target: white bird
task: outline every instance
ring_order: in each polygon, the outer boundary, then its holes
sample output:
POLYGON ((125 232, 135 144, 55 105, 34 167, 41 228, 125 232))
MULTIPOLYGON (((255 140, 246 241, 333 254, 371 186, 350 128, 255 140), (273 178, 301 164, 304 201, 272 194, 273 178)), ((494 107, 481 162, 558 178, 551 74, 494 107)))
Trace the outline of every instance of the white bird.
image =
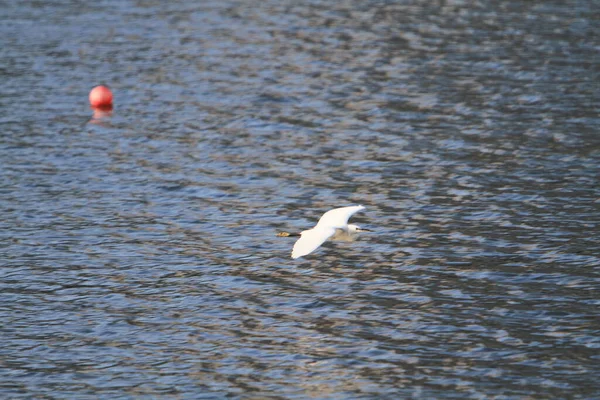
POLYGON ((310 254, 323 244, 327 239, 342 241, 353 241, 358 235, 358 233, 364 231, 371 232, 371 230, 347 223, 350 217, 357 212, 366 208, 362 205, 338 208, 326 212, 319 220, 317 224, 314 228, 297 233, 280 232, 276 236, 285 237, 300 236, 293 248, 291 256, 294 259, 310 254))

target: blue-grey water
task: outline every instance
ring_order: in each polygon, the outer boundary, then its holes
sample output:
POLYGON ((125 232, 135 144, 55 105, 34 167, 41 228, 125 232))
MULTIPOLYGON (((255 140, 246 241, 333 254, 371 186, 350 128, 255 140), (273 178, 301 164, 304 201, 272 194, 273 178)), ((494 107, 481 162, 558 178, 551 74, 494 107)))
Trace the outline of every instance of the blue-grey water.
POLYGON ((600 391, 600 4, 596 1, 276 1, 2 1, 0 31, 0 399, 403 399, 599 399, 600 391), (357 203, 367 208, 351 220, 374 231, 354 243, 329 243, 303 259, 290 259, 293 238, 277 238, 276 232, 309 229, 326 210, 357 203), (116 99, 112 113, 93 112, 86 101, 91 87, 108 83, 116 99))

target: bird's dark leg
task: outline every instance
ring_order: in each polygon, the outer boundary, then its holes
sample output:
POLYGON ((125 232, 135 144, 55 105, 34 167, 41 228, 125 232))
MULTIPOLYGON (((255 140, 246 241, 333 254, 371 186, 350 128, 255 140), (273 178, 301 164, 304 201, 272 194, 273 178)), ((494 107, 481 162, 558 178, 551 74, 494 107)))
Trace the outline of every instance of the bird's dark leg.
POLYGON ((275 235, 278 237, 298 237, 302 235, 299 233, 280 232, 279 232, 275 235))

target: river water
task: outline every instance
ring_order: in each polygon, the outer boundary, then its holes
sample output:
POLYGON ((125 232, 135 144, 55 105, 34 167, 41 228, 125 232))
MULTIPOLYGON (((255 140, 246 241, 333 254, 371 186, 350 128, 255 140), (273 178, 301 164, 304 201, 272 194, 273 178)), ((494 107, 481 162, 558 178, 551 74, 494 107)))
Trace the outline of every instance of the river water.
POLYGON ((221 399, 568 399, 600 399, 600 116, 600 4, 596 1, 275 1, 107 1, 3 2, 0 29, 0 397, 8 399, 221 399), (276 232, 309 229, 327 209, 356 204, 367 207, 351 221, 375 231, 352 243, 327 243, 313 254, 295 261, 289 258, 294 239, 275 237, 276 232), (116 100, 112 113, 93 112, 86 101, 89 90, 100 82, 111 86, 116 100))

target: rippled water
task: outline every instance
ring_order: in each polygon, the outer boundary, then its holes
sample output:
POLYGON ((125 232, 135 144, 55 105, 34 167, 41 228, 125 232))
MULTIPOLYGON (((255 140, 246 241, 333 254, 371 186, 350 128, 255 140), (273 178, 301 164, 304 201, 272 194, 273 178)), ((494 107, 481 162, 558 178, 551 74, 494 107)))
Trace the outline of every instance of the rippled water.
POLYGON ((453 1, 427 2, 231 1, 227 2, 146 1, 5 2, 0 19, 0 192, 0 327, 0 394, 2 398, 89 399, 139 398, 350 399, 444 398, 449 399, 600 398, 600 238, 600 116, 599 2, 453 1), (301 230, 312 226, 326 209, 354 204, 367 206, 353 221, 376 231, 353 243, 326 244, 314 254, 295 261, 289 257, 294 240, 274 237, 277 230, 301 230), (117 100, 112 114, 94 114, 87 106, 88 91, 100 82, 110 84, 117 100))

